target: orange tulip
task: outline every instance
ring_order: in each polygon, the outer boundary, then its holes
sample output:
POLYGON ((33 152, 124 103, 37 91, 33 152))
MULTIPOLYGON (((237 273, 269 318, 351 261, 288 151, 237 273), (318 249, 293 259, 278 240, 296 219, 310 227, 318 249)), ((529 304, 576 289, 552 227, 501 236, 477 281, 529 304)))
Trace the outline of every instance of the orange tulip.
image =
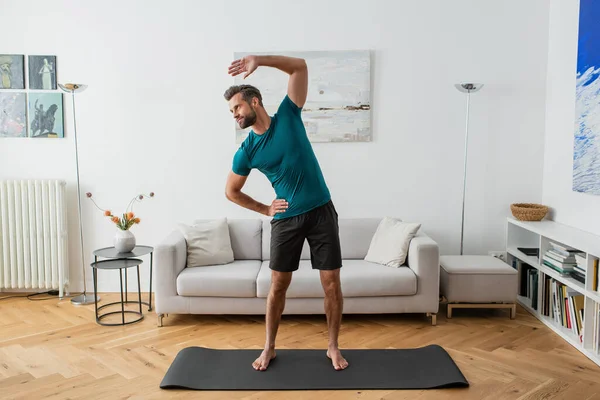
POLYGON ((119 222, 119 218, 115 216, 112 218, 112 222, 117 223, 119 222))
POLYGON ((127 218, 128 220, 132 220, 134 218, 134 214, 133 212, 129 212, 128 214, 127 212, 127 218))
POLYGON ((141 220, 139 219, 141 218, 136 218, 133 220, 135 224, 139 224, 141 220))
POLYGON ((111 211, 107 210, 104 212, 104 216, 111 216, 111 211))

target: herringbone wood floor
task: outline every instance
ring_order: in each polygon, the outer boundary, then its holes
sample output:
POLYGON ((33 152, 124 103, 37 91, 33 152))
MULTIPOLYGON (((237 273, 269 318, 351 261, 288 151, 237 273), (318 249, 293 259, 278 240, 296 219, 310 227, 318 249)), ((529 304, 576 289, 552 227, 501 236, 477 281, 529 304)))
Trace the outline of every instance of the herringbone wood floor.
MULTIPOLYGON (((128 398, 151 399, 167 398, 302 399, 310 398, 397 399, 600 399, 600 368, 519 307, 516 320, 510 320, 506 310, 456 310, 452 320, 446 320, 444 311, 438 314, 438 326, 431 326, 425 315, 345 315, 340 337, 341 348, 412 348, 434 343, 443 346, 454 359, 470 382, 470 388, 417 391, 219 392, 161 391, 159 384, 173 359, 182 347, 201 346, 217 348, 260 348, 264 340, 264 320, 262 316, 186 316, 170 315, 164 319, 164 326, 158 329, 156 315, 144 308, 146 318, 139 323, 123 327, 104 327, 95 323, 93 306, 72 306, 69 299, 36 301, 20 298, 0 301, 0 397, 14 399, 73 399, 80 398, 107 399, 128 398)), ((327 334, 324 316, 283 316, 277 347, 284 348, 326 348, 327 334)), ((103 295, 102 303, 118 300, 118 294, 103 295)))

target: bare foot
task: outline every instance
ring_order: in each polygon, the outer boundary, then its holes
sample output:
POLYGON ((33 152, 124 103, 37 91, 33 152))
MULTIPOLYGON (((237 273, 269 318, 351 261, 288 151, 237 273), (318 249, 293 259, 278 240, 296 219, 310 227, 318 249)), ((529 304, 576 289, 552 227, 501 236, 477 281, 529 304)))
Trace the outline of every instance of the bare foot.
POLYGON ((332 361, 332 362, 334 369, 338 370, 342 370, 348 367, 349 363, 347 361, 342 355, 339 349, 337 348, 330 348, 327 352, 327 357, 329 357, 332 361))
POLYGON ((263 371, 266 370, 271 360, 275 358, 276 357, 276 353, 274 349, 271 349, 267 350, 263 350, 263 351, 259 357, 253 362, 252 366, 253 366, 255 370, 259 370, 263 371))

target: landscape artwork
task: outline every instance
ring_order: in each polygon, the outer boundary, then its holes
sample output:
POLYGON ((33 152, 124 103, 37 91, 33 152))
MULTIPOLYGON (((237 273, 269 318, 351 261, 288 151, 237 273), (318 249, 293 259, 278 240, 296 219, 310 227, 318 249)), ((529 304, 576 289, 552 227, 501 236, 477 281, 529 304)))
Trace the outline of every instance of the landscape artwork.
POLYGON ((61 93, 30 93, 29 98, 29 137, 36 138, 64 138, 63 110, 63 97, 61 93))
POLYGON ((573 191, 596 195, 600 195, 600 41, 600 1, 590 0, 581 0, 580 5, 576 84, 576 106, 573 161, 573 191))
POLYGON ((56 56, 40 55, 34 55, 29 57, 28 64, 29 70, 29 88, 37 90, 57 90, 56 75, 56 56))
POLYGON ((0 89, 25 89, 24 72, 24 55, 12 55, 0 54, 0 89))
POLYGON ((27 130, 26 125, 27 121, 26 112, 26 93, 8 92, 0 92, 0 138, 17 137, 27 137, 27 130))
MULTIPOLYGON (((319 51, 266 53, 256 52, 234 52, 234 60, 251 54, 255 55, 272 54, 304 58, 308 66, 309 78, 307 99, 301 114, 310 142, 368 142, 372 140, 371 124, 370 53, 367 49, 356 51, 319 51)), ((245 80, 242 73, 235 77, 235 84, 251 84, 261 91, 264 106, 269 115, 274 114, 287 93, 288 77, 286 73, 270 67, 260 67, 245 80)), ((241 143, 248 135, 250 128, 242 129, 236 124, 236 143, 241 143)))

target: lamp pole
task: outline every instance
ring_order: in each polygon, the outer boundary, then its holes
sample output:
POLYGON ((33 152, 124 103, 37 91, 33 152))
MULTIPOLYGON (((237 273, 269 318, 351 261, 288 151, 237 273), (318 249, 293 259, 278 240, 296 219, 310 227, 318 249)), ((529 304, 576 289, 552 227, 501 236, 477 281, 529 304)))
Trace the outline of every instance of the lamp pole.
POLYGON ((95 301, 94 296, 88 296, 87 293, 84 254, 83 233, 82 222, 81 199, 79 165, 78 153, 77 130, 76 126, 75 103, 75 93, 84 91, 88 85, 69 83, 65 84, 59 84, 59 87, 65 92, 70 93, 72 98, 74 137, 75 144, 76 166, 77 193, 78 207, 79 227, 81 254, 81 259, 83 275, 83 283, 84 289, 82 294, 71 299, 71 303, 75 305, 82 305, 93 304, 95 301))
POLYGON ((468 143, 469 123, 470 101, 470 95, 480 90, 483 86, 483 84, 477 83, 462 83, 454 85, 460 92, 467 93, 466 100, 466 116, 465 129, 464 152, 463 175, 462 209, 461 216, 460 245, 460 255, 463 255, 464 229, 465 200, 466 186, 467 160, 468 143))

